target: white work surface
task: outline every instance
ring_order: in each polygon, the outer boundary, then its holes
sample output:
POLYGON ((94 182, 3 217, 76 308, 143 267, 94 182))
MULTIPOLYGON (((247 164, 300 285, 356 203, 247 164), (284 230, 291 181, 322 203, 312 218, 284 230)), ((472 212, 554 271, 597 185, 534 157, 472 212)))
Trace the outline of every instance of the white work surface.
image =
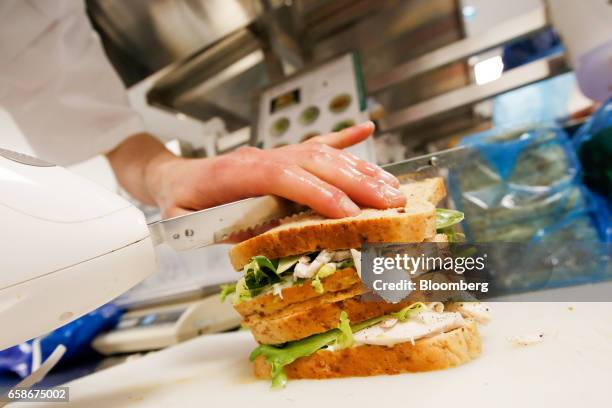
POLYGON ((494 321, 481 329, 483 352, 479 358, 465 365, 449 370, 425 373, 332 380, 290 380, 285 390, 270 390, 268 382, 254 379, 247 356, 255 344, 248 332, 232 333, 205 336, 69 383, 71 406, 88 407, 274 407, 284 405, 313 408, 319 406, 351 407, 402 406, 441 407, 597 407, 610 406, 612 381, 612 303, 493 303, 494 321), (545 332, 544 342, 523 347, 517 346, 508 341, 508 337, 539 332, 545 332))

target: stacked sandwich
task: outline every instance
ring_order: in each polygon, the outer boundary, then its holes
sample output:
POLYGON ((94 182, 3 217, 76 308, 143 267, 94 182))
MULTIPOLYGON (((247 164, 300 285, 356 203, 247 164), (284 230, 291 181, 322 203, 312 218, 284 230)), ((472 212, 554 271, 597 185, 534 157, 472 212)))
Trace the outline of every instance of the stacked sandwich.
POLYGON ((452 226, 462 220, 462 214, 455 211, 436 209, 435 205, 446 196, 442 178, 433 178, 401 186, 408 199, 406 207, 384 210, 365 209, 357 216, 340 219, 327 219, 310 213, 293 217, 274 229, 236 245, 230 252, 231 261, 236 270, 243 270, 244 274, 234 287, 225 287, 225 295, 231 295, 234 306, 260 345, 250 354, 257 378, 271 378, 274 386, 281 386, 290 378, 333 378, 351 376, 363 376, 444 369, 467 362, 479 355, 481 346, 475 320, 487 320, 487 310, 477 304, 459 304, 445 305, 439 302, 415 302, 407 300, 392 305, 379 298, 365 297, 370 291, 360 280, 360 247, 364 243, 446 241, 453 236, 452 226))

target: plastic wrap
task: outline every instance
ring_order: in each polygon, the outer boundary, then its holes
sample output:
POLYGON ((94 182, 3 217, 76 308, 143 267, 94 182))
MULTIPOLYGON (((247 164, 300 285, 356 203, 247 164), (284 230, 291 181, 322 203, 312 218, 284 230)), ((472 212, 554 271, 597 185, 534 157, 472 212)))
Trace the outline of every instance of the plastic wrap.
MULTIPOLYGON (((474 242, 530 242, 534 245, 544 245, 554 255, 558 264, 547 286, 558 286, 601 279, 602 271, 606 269, 598 255, 592 257, 593 264, 585 269, 585 259, 589 261, 588 255, 579 251, 572 253, 567 249, 575 242, 599 243, 606 240, 597 217, 599 209, 597 202, 581 182, 581 167, 572 145, 563 130, 552 126, 512 130, 503 128, 470 136, 464 139, 461 144, 472 146, 478 151, 475 159, 460 165, 450 175, 450 194, 457 208, 465 213, 464 230, 467 240, 474 242)), ((526 271, 520 283, 522 289, 528 289, 536 284, 537 271, 526 271)), ((503 285, 515 286, 518 281, 499 283, 503 285)))

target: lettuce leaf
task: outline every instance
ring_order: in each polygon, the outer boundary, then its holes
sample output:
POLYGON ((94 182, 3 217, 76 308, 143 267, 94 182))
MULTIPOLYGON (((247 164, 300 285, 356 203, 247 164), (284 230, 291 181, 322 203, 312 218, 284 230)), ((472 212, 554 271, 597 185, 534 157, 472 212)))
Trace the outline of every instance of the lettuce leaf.
POLYGON ((341 333, 340 329, 333 329, 327 332, 311 336, 304 339, 288 343, 282 347, 267 345, 261 345, 254 350, 250 355, 249 360, 253 361, 260 355, 264 356, 272 368, 271 377, 273 389, 286 385, 287 379, 284 370, 285 366, 290 364, 298 358, 311 355, 325 346, 331 344, 338 338, 341 333))
POLYGON ((254 361, 258 356, 264 356, 272 369, 271 373, 272 387, 277 388, 286 385, 287 379, 283 368, 299 358, 311 355, 326 346, 333 345, 340 348, 349 347, 354 344, 353 333, 374 325, 388 318, 394 317, 401 321, 408 319, 417 313, 428 308, 425 304, 419 302, 410 305, 395 313, 371 319, 366 321, 351 325, 346 312, 341 312, 338 327, 327 332, 313 335, 304 339, 287 343, 279 346, 265 345, 261 345, 252 351, 249 357, 250 361, 254 361))
POLYGON ((337 328, 324 333, 313 335, 304 339, 287 343, 281 346, 261 345, 254 350, 249 357, 250 361, 254 361, 259 356, 263 355, 271 366, 271 373, 272 387, 276 388, 284 386, 287 382, 287 378, 283 368, 300 357, 308 356, 328 345, 334 344, 337 348, 344 348, 352 346, 354 342, 352 329, 346 312, 342 311, 340 315, 340 320, 337 328))
POLYGON ((236 284, 235 291, 236 295, 234 298, 234 304, 235 304, 252 299, 253 296, 250 290, 247 288, 244 277, 243 276, 236 284))
POLYGON ((454 210, 438 208, 436 211, 436 230, 440 231, 455 225, 459 223, 464 219, 464 215, 462 212, 454 210))
MULTIPOLYGON (((255 297, 270 286, 282 282, 284 276, 288 275, 299 261, 302 255, 284 257, 277 260, 271 260, 264 256, 255 256, 251 260, 243 269, 244 274, 243 277, 245 286, 250 292, 250 298, 255 297)), ((312 284, 317 293, 323 293, 323 288, 320 279, 330 275, 334 272, 324 268, 329 265, 325 264, 318 272, 319 276, 313 277, 312 284)), ((340 269, 354 266, 354 261, 349 259, 341 262, 336 269, 340 269)), ((303 283, 304 279, 294 280, 295 284, 299 284, 303 283)), ((316 253, 311 253, 310 257, 316 256, 316 253)), ((246 299, 245 295, 241 298, 246 299)))
POLYGON ((446 235, 449 243, 460 243, 465 241, 465 237, 464 233, 456 232, 454 228, 450 227, 451 228, 445 228, 437 231, 437 232, 446 235))
POLYGON ((251 296, 256 296, 264 288, 269 285, 280 282, 281 278, 277 273, 277 265, 264 256, 255 256, 244 268, 244 278, 246 286, 251 292, 251 296))
POLYGON ((424 303, 420 302, 416 302, 404 308, 397 312, 391 314, 391 316, 397 319, 401 322, 405 321, 409 319, 417 314, 422 311, 426 311, 427 307, 424 303))
POLYGON ((315 275, 315 277, 311 280, 311 284, 313 287, 316 293, 320 294, 324 293, 324 289, 322 283, 319 278, 319 277, 315 275))
POLYGON ((235 293, 236 289, 236 283, 232 283, 234 284, 226 284, 220 285, 221 292, 220 293, 220 298, 221 302, 224 302, 227 297, 232 294, 235 293))
POLYGON ((337 269, 342 269, 352 267, 354 267, 354 262, 352 259, 348 259, 341 262, 337 265, 337 269))
POLYGON ((337 328, 341 333, 335 341, 334 345, 339 349, 347 348, 352 346, 354 344, 353 333, 347 313, 345 311, 341 311, 340 316, 340 321, 337 328))
POLYGON ((283 281, 281 275, 291 270, 299 260, 300 256, 295 256, 285 257, 278 260, 271 260, 264 256, 256 256, 243 268, 245 284, 250 291, 252 297, 256 296, 268 287, 283 281))
POLYGON ((299 260, 301 256, 297 255, 299 256, 292 256, 284 257, 279 260, 278 265, 276 272, 279 276, 285 272, 290 270, 299 260))
POLYGON ((336 269, 336 265, 332 263, 327 263, 320 268, 314 276, 311 281, 311 285, 313 286, 315 290, 318 294, 323 294, 324 290, 322 283, 320 279, 325 278, 335 273, 336 269))

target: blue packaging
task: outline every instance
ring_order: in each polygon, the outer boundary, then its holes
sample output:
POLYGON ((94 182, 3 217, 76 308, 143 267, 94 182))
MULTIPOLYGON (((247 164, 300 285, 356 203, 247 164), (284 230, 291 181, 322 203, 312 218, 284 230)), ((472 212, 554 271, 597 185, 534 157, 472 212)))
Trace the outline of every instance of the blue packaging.
POLYGON ((16 346, 0 351, 0 374, 15 374, 21 378, 27 377, 32 371, 32 356, 34 347, 39 347, 43 362, 60 343, 68 349, 60 361, 60 365, 74 361, 93 352, 90 346, 94 338, 100 333, 115 328, 123 312, 116 305, 109 303, 67 324, 40 338, 37 345, 31 340, 16 346))
MULTIPOLYGON (((455 207, 465 213, 465 219, 462 225, 468 242, 490 242, 494 241, 542 243, 566 262, 555 269, 549 286, 561 286, 600 279, 604 269, 597 257, 591 268, 573 267, 578 261, 564 251, 568 243, 577 242, 601 243, 607 239, 601 225, 599 204, 590 191, 581 183, 581 166, 571 142, 563 130, 552 125, 548 126, 517 128, 499 128, 469 136, 462 140, 461 145, 472 146, 477 152, 474 158, 459 165, 449 176, 449 192, 455 207)), ((525 274, 524 280, 530 280, 529 273, 525 274)), ((531 271, 534 277, 538 271, 531 271)))

